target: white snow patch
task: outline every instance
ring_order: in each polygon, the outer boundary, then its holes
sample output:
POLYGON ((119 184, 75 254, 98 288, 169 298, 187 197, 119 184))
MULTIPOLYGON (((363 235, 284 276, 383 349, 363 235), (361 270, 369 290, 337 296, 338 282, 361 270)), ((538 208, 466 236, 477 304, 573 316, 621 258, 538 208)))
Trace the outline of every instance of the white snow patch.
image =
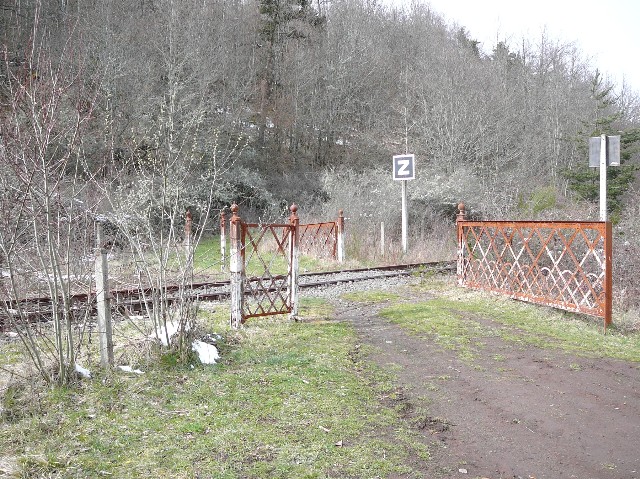
MULTIPOLYGON (((178 333, 181 325, 177 322, 168 322, 166 325, 166 331, 164 327, 161 327, 158 333, 159 338, 161 342, 164 346, 169 346, 167 339, 168 336, 169 342, 173 336, 178 333)), ((186 333, 189 329, 188 323, 185 327, 185 331, 186 333)), ((155 336, 151 334, 150 338, 155 338, 155 336)))
POLYGON ((192 343, 192 350, 197 353, 202 364, 216 364, 216 360, 220 358, 217 348, 213 345, 206 343, 202 341, 197 340, 192 343))
POLYGON ((82 377, 87 379, 91 378, 91 372, 87 369, 76 363, 75 366, 75 371, 82 377))
POLYGON ((125 372, 133 373, 141 375, 142 374, 144 374, 144 372, 138 369, 132 369, 131 366, 127 365, 121 365, 117 368, 125 372))

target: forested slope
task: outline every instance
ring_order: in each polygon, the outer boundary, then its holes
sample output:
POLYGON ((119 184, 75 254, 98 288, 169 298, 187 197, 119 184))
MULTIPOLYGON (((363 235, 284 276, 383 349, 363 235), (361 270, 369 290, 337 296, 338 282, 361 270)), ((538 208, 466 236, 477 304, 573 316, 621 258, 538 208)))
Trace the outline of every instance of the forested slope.
MULTIPOLYGON (((551 215, 572 216, 590 215, 589 206, 575 206, 581 199, 596 200, 597 176, 586 168, 587 137, 602 134, 623 134, 624 167, 613 172, 610 209, 618 220, 626 215, 620 200, 633 181, 640 122, 638 94, 610 83, 586 59, 588 53, 543 35, 515 46, 499 41, 487 55, 463 29, 453 29, 423 2, 402 10, 386 8, 366 0, 199 0, 75 1, 1 0, 0 5, 0 41, 4 49, 1 70, 4 160, 30 143, 29 137, 9 134, 40 113, 23 108, 20 89, 38 89, 43 98, 55 96, 58 109, 46 117, 58 139, 38 145, 43 155, 66 155, 78 174, 104 182, 104 194, 138 186, 136 180, 156 170, 182 171, 181 188, 191 191, 173 199, 188 207, 209 193, 200 183, 214 183, 215 205, 224 206, 235 200, 271 216, 293 200, 307 207, 326 204, 330 210, 348 205, 376 217, 376 211, 390 208, 390 156, 408 150, 418 158, 418 176, 409 194, 420 207, 437 214, 461 199, 486 217, 551 215), (81 131, 72 130, 75 117, 82 117, 81 131), (573 205, 557 214, 556 206, 573 205)), ((115 201, 94 200, 96 210, 114 208, 115 201)))

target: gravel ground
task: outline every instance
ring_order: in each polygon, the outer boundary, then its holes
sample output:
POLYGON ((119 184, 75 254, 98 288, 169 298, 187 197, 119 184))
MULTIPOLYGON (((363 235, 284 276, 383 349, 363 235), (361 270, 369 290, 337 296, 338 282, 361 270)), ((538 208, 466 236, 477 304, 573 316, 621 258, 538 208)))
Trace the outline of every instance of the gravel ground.
MULTIPOLYGON (((300 297, 320 297, 338 300, 342 294, 360 291, 386 290, 420 283, 420 278, 412 275, 393 276, 366 280, 354 281, 349 281, 349 278, 359 278, 365 276, 363 273, 341 273, 340 279, 346 281, 339 284, 300 289, 300 297)), ((315 277, 312 281, 321 281, 325 277, 319 278, 315 277)), ((300 284, 304 284, 303 279, 300 284)), ((372 274, 371 271, 366 274, 372 274)))

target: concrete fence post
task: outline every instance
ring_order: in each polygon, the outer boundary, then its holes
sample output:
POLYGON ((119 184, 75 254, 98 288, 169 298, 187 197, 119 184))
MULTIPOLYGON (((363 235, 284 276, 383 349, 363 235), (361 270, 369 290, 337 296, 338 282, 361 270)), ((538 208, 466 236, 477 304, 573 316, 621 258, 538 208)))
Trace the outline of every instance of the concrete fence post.
POLYGON ((458 206, 458 212, 456 216, 457 236, 458 251, 457 252, 457 274, 458 284, 463 285, 464 264, 464 238, 463 223, 466 219, 466 212, 464 203, 460 203, 458 206))
POLYGON ((226 268, 226 263, 227 259, 226 254, 226 244, 227 240, 226 235, 226 216, 223 209, 220 213, 220 243, 221 265, 221 269, 223 272, 226 268))
POLYGON ((101 363, 102 367, 107 368, 113 365, 114 361, 113 348, 112 329, 111 308, 110 301, 111 297, 109 289, 108 278, 108 273, 107 250, 103 247, 102 230, 102 225, 98 220, 95 224, 96 228, 97 243, 96 247, 95 270, 96 297, 97 303, 98 327, 99 344, 101 363))
POLYGON ((340 263, 345 261, 345 242, 344 219, 344 213, 342 209, 340 209, 337 224, 337 259, 340 263))
POLYGON ((299 256, 299 218, 297 213, 298 209, 298 205, 292 204, 290 208, 291 214, 289 220, 291 227, 289 243, 290 265, 288 291, 289 289, 289 304, 291 309, 289 316, 290 319, 296 320, 298 315, 298 302, 299 256))
POLYGON ((232 328, 239 329, 243 321, 244 297, 245 259, 245 255, 243 241, 243 231, 241 218, 238 215, 239 207, 234 203, 231 208, 232 214, 230 221, 230 268, 230 280, 231 316, 230 320, 232 328))

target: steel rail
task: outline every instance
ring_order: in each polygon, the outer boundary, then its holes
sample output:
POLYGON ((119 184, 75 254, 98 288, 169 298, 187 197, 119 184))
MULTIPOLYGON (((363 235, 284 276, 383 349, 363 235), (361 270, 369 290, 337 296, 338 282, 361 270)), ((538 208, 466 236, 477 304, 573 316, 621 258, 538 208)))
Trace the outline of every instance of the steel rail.
MULTIPOLYGON (((304 273, 300 275, 299 289, 308 289, 392 277, 409 275, 418 270, 423 269, 431 271, 453 273, 456 269, 456 261, 434 262, 379 266, 374 267, 304 273), (313 278, 325 278, 317 281, 305 281, 313 278), (349 276, 361 272, 363 276, 349 276)), ((37 297, 6 301, 0 308, 0 331, 4 330, 9 315, 20 316, 27 320, 47 320, 52 311, 52 299, 48 297, 37 297)), ((229 281, 192 283, 186 287, 179 285, 169 285, 161 290, 170 295, 167 299, 170 304, 178 299, 174 294, 182 291, 191 299, 213 301, 220 301, 229 298, 229 281)), ((159 288, 145 287, 140 289, 128 288, 111 291, 111 297, 115 307, 128 308, 132 311, 141 311, 152 303, 152 298, 159 288)), ((95 314, 95 292, 74 294, 70 298, 73 312, 82 315, 95 314)), ((258 278, 248 277, 247 282, 258 278)), ((284 280, 287 275, 282 275, 280 279, 284 280)))

